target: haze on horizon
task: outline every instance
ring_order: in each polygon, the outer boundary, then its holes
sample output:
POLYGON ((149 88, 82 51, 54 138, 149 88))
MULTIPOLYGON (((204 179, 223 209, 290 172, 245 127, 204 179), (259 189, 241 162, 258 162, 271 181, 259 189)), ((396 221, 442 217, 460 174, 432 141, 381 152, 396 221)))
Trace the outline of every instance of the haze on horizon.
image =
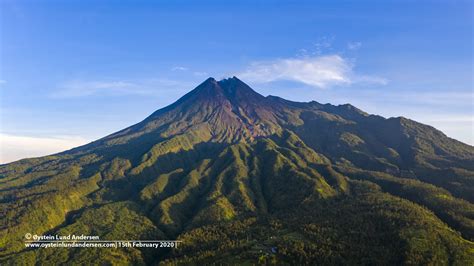
POLYGON ((402 116, 433 126, 453 138, 474 145, 473 44, 473 3, 469 1, 442 2, 432 1, 417 3, 387 1, 382 4, 376 1, 348 1, 343 3, 299 1, 279 1, 276 5, 266 1, 242 1, 236 3, 177 1, 165 1, 160 3, 103 1, 91 3, 48 1, 1 1, 0 7, 0 163, 59 152, 100 138, 138 122, 156 110, 170 104, 210 76, 218 79, 235 75, 263 95, 274 95, 297 101, 338 104, 349 103, 367 112, 387 117, 402 116))

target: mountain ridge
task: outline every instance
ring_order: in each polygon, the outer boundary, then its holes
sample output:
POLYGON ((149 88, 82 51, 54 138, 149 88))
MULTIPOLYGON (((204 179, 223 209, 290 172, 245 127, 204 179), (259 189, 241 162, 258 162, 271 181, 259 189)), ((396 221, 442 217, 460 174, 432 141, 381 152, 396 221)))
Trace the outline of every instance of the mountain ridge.
POLYGON ((269 262, 312 264, 317 263, 340 264, 421 264, 451 262, 462 264, 473 260, 474 220, 474 147, 449 138, 438 130, 405 118, 386 118, 368 114, 349 104, 335 106, 315 102, 299 103, 272 96, 263 97, 238 78, 234 77, 220 81, 210 78, 169 106, 156 111, 141 122, 86 145, 53 155, 0 165, 0 262, 11 264, 26 261, 34 264, 49 258, 59 264, 75 261, 117 263, 116 255, 132 264, 185 263, 246 263, 269 262), (176 239, 183 240, 183 248, 175 250, 164 249, 155 251, 135 249, 87 251, 27 249, 21 243, 26 232, 37 233, 94 233, 105 239, 176 239), (278 252, 270 252, 268 247, 277 247, 278 252), (97 221, 93 218, 104 216, 103 220, 97 221), (138 228, 132 224, 140 220, 138 228))

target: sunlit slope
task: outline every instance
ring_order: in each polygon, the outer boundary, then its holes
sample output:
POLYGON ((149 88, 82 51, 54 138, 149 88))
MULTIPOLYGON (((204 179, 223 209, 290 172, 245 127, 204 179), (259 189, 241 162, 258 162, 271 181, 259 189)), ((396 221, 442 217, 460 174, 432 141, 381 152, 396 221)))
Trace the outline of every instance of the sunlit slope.
POLYGON ((434 128, 403 118, 384 118, 368 114, 350 105, 336 106, 314 102, 298 103, 271 96, 263 97, 235 77, 224 81, 207 80, 173 104, 157 111, 140 123, 89 144, 59 154, 16 162, 0 166, 0 262, 8 264, 27 263, 114 263, 153 264, 159 261, 176 262, 256 263, 261 262, 300 263, 415 264, 435 262, 463 265, 474 260, 474 191, 474 148, 449 138, 434 128), (182 239, 183 245, 179 250, 123 249, 48 249, 26 250, 23 244, 25 233, 42 234, 83 234, 98 235, 103 239, 182 239), (275 246, 278 252, 268 251, 275 246))

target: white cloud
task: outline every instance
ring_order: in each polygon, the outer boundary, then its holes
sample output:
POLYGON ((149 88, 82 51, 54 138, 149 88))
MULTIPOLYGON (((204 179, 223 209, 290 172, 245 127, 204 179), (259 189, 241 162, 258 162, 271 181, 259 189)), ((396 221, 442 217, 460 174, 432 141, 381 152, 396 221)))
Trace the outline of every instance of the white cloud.
POLYGON ((361 75, 356 75, 353 70, 353 64, 348 60, 338 55, 326 55, 324 56, 318 56, 298 58, 293 58, 279 59, 267 61, 260 61, 254 62, 244 71, 237 75, 241 78, 250 82, 262 83, 283 80, 300 82, 314 87, 323 88, 329 87, 335 85, 348 85, 354 83, 365 83, 386 84, 387 82, 384 78, 361 75))
POLYGON ((362 45, 362 43, 360 42, 350 42, 347 44, 347 48, 350 50, 358 50, 362 45))
POLYGON ((46 137, 40 137, 20 136, 0 133, 0 164, 6 163, 25 158, 38 157, 53 154, 86 144, 91 141, 78 136, 68 136, 46 137))
POLYGON ((171 69, 173 71, 187 71, 188 69, 188 68, 181 66, 176 66, 171 69))
POLYGON ((2 79, 0 79, 0 84, 4 84, 8 82, 7 81, 2 79))

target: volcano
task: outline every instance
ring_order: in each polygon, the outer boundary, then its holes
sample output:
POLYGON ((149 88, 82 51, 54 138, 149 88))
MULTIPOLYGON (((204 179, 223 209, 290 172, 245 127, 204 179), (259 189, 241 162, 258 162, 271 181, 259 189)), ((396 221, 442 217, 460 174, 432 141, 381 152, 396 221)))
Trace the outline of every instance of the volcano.
POLYGON ((349 104, 335 106, 316 102, 295 102, 272 96, 263 97, 238 78, 220 80, 208 79, 174 103, 155 112, 139 123, 86 145, 53 155, 23 160, 0 166, 0 261, 3 265, 34 264, 129 264, 144 265, 167 264, 368 264, 373 265, 428 264, 469 265, 474 259, 474 147, 450 138, 434 128, 402 117, 389 118, 368 114, 349 104), (123 247, 119 248, 35 248, 24 245, 26 235, 92 235, 104 240, 179 240, 178 248, 123 247))

